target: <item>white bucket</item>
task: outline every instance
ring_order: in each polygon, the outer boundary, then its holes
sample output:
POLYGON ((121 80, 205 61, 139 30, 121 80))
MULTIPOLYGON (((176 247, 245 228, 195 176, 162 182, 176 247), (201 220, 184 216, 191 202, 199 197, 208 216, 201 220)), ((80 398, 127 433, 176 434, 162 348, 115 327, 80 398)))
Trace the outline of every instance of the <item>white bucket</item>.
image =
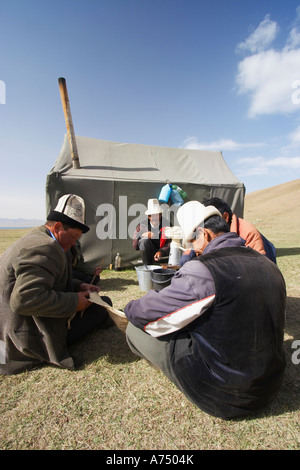
POLYGON ((135 267, 138 279, 139 286, 142 291, 146 292, 152 289, 153 289, 153 285, 151 277, 151 272, 159 267, 158 265, 147 265, 147 269, 144 265, 136 267, 135 267))

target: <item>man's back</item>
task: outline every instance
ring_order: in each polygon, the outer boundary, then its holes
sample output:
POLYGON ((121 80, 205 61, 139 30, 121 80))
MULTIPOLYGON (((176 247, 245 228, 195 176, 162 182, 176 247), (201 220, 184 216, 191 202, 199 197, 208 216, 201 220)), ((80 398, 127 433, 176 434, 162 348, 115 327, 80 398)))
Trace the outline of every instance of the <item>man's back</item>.
POLYGON ((179 332, 173 343, 173 354, 172 358, 174 372, 187 397, 203 410, 213 415, 228 418, 246 414, 264 406, 272 400, 280 387, 285 366, 283 350, 283 337, 285 306, 285 285, 282 275, 274 263, 250 248, 236 247, 216 250, 189 263, 203 263, 209 270, 214 280, 216 291, 216 297, 213 305, 184 332, 179 332))
POLYGON ((254 249, 260 253, 265 255, 266 254, 262 237, 260 233, 256 228, 256 227, 249 222, 244 219, 238 217, 234 214, 232 214, 232 220, 230 226, 230 231, 238 234, 241 238, 245 240, 245 245, 250 247, 254 249))

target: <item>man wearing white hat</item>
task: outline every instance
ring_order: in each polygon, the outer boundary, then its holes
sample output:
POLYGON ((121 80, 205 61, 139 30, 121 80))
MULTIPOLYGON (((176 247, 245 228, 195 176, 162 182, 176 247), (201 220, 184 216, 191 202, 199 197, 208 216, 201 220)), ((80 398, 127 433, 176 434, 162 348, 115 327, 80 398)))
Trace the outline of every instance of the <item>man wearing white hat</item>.
POLYGON ((45 363, 54 364, 63 368, 74 369, 74 362, 68 350, 68 346, 92 328, 104 324, 108 317, 106 310, 91 303, 88 296, 91 291, 100 291, 97 286, 84 284, 71 278, 71 265, 68 260, 67 252, 89 228, 85 223, 85 207, 83 199, 75 195, 69 194, 61 197, 54 210, 50 211, 45 225, 33 229, 7 249, 0 259, 0 374, 9 375, 18 373, 45 363), (71 329, 67 329, 68 319, 73 318, 71 329), (82 317, 80 312, 87 309, 82 317))
POLYGON ((285 366, 283 347, 283 337, 286 293, 284 280, 277 266, 263 255, 245 245, 244 241, 235 233, 229 231, 229 226, 215 207, 211 206, 206 207, 197 201, 190 201, 178 209, 177 218, 186 240, 200 256, 185 263, 172 279, 171 285, 158 292, 151 290, 143 297, 126 305, 125 313, 129 321, 126 333, 128 345, 134 353, 146 359, 162 370, 167 377, 183 392, 190 401, 208 414, 227 419, 251 414, 270 403, 276 395, 282 382, 285 366))
POLYGON ((169 253, 170 249, 170 241, 164 234, 164 228, 165 224, 162 218, 162 209, 158 200, 156 199, 149 199, 146 212, 145 213, 149 218, 138 225, 135 231, 133 239, 133 249, 142 251, 142 259, 144 264, 149 265, 159 262, 162 257, 166 257, 169 253))

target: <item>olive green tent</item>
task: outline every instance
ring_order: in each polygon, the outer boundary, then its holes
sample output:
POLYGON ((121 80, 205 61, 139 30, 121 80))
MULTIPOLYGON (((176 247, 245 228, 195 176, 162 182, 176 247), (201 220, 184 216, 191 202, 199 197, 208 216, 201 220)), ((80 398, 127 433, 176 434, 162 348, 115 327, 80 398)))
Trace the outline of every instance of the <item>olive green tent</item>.
MULTIPOLYGON (((221 152, 159 147, 157 146, 113 142, 77 136, 76 140, 80 164, 78 169, 73 167, 69 141, 66 134, 58 159, 47 176, 46 187, 46 196, 47 212, 54 208, 60 196, 67 193, 77 194, 85 200, 86 208, 86 222, 91 230, 81 238, 82 249, 87 266, 94 267, 101 261, 104 267, 113 262, 117 252, 121 255, 123 267, 129 267, 140 258, 140 253, 132 249, 132 235, 135 227, 142 218, 146 218, 144 212, 149 198, 158 198, 163 185, 168 181, 181 187, 187 194, 186 200, 201 200, 206 197, 216 196, 226 200, 236 214, 242 218, 244 202, 245 187, 234 175, 226 163, 221 152)), ((176 215, 176 208, 172 207, 171 213, 176 215)), ((166 214, 170 205, 164 205, 166 214)))

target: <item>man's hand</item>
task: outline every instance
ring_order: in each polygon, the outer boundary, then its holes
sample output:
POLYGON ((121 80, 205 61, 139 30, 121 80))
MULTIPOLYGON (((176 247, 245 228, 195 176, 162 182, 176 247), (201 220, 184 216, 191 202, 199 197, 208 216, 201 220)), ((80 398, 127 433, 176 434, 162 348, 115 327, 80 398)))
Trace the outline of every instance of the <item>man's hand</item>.
POLYGON ((155 253, 154 258, 155 261, 159 261, 160 260, 162 256, 162 253, 163 252, 159 251, 155 253))
POLYGON ((142 238, 150 238, 150 239, 154 237, 154 233, 150 231, 146 232, 145 231, 142 235, 142 238))
POLYGON ((78 293, 77 291, 78 299, 78 304, 75 312, 84 310, 89 307, 92 303, 88 300, 89 298, 90 291, 79 291, 78 293))
POLYGON ((78 295, 79 299, 76 311, 79 311, 84 310, 89 307, 89 306, 93 303, 88 300, 90 292, 99 292, 100 290, 98 286, 92 284, 82 283, 81 283, 79 287, 78 295))
POLYGON ((96 267, 94 273, 95 276, 99 276, 100 274, 103 270, 104 269, 100 266, 98 267, 96 267))

